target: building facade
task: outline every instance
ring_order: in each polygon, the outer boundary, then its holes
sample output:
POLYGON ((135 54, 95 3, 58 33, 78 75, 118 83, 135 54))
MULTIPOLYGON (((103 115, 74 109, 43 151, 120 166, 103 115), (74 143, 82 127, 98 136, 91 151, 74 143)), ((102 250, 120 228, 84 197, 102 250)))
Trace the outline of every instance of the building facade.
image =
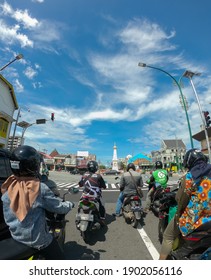
POLYGON ((8 141, 12 124, 13 120, 14 111, 18 109, 18 106, 13 87, 1 74, 0 77, 0 147, 3 148, 7 148, 8 144, 8 141))
MULTIPOLYGON (((196 134, 194 136, 193 134, 193 139, 194 139, 200 142, 201 150, 205 155, 209 156, 208 148, 208 144, 206 139, 205 132, 203 128, 203 127, 202 125, 202 130, 196 134)), ((208 127, 207 130, 208 137, 210 149, 211 149, 211 127, 208 127)))
POLYGON ((171 140, 162 140, 160 150, 151 152, 152 156, 152 162, 154 163, 159 160, 161 161, 166 169, 177 171, 177 170, 182 168, 182 164, 186 151, 186 147, 184 143, 181 139, 175 139, 171 140))

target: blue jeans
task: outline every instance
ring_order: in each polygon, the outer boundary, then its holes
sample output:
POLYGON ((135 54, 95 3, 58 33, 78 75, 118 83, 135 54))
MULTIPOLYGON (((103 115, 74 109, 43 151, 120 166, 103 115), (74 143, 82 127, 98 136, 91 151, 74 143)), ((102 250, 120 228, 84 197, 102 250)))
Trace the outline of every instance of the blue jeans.
POLYGON ((116 214, 120 214, 122 205, 124 200, 124 197, 123 192, 120 192, 119 196, 117 200, 116 207, 116 214))

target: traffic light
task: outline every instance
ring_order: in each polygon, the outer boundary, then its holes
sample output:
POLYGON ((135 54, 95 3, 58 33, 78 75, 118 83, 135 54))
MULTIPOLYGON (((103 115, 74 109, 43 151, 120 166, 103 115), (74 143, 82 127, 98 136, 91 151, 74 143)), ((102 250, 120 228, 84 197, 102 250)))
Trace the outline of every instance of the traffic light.
POLYGON ((202 112, 204 113, 205 120, 206 124, 206 127, 209 127, 211 123, 210 116, 209 117, 209 112, 207 111, 202 112))
POLYGON ((54 121, 54 113, 51 113, 51 120, 54 121))

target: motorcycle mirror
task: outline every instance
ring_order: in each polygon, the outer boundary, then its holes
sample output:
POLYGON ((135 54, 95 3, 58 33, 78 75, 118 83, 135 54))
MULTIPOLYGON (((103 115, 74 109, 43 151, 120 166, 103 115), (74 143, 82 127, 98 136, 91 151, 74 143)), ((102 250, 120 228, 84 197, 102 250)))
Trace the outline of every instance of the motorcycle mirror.
POLYGON ((49 180, 48 179, 47 175, 43 174, 41 176, 41 182, 45 182, 49 180))

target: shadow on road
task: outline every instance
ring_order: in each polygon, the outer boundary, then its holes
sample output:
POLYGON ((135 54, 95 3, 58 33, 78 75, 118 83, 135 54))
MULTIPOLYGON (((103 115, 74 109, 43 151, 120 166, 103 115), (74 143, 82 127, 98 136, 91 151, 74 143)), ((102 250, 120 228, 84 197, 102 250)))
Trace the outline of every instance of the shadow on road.
POLYGON ((100 253, 98 252, 94 252, 93 250, 89 249, 85 246, 80 245, 78 244, 74 241, 70 241, 70 242, 65 243, 64 250, 66 258, 66 260, 99 260, 100 258, 100 253))
MULTIPOLYGON (((106 214, 106 225, 102 227, 98 230, 96 232, 92 232, 90 236, 89 242, 87 242, 87 246, 85 245, 81 245, 74 241, 70 241, 65 243, 64 247, 65 255, 67 260, 99 260, 100 258, 100 253, 106 252, 104 250, 94 251, 87 247, 88 246, 92 246, 96 244, 98 242, 102 242, 106 241, 106 234, 108 230, 108 225, 114 221, 115 221, 115 217, 111 216, 113 215, 106 214)), ((78 234, 80 235, 80 233, 78 230, 78 234)))

